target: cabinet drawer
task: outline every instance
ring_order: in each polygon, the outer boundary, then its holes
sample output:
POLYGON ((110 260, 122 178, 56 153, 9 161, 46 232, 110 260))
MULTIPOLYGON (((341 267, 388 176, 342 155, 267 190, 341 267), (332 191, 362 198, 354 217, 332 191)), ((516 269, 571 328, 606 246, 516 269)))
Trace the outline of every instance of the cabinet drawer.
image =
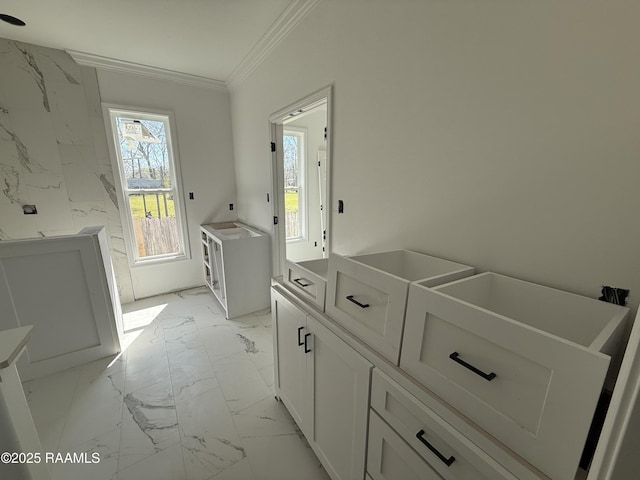
POLYGON ((498 464, 475 445, 454 429, 427 407, 379 370, 374 370, 372 382, 371 407, 426 461, 445 479, 466 480, 491 480, 504 479, 515 480, 515 477, 498 464))
POLYGON ((401 367, 473 421, 550 477, 556 479, 573 479, 608 367, 610 358, 599 351, 620 333, 626 312, 619 307, 551 289, 493 274, 484 274, 435 288, 424 288, 416 284, 411 286, 408 302, 401 367), (573 341, 582 336, 580 345, 558 335, 572 330, 562 323, 573 322, 573 341), (589 317, 605 315, 601 324, 589 317), (553 329, 553 333, 543 330, 542 326, 553 329))
POLYGON ((303 262, 297 264, 287 260, 287 268, 284 276, 284 280, 288 287, 298 295, 318 306, 323 312, 325 307, 326 274, 327 262, 326 258, 325 259, 303 262), (324 265, 324 277, 320 274, 312 270, 319 270, 322 274, 322 265, 324 265))
POLYGON ((367 471, 372 480, 443 480, 443 478, 392 429, 372 410, 370 414, 367 471))
POLYGON ((338 322, 395 364, 398 364, 408 288, 412 281, 421 280, 431 285, 435 285, 473 274, 474 268, 431 256, 405 250, 394 251, 348 257, 330 255, 328 265, 328 282, 326 306, 326 312, 338 322))

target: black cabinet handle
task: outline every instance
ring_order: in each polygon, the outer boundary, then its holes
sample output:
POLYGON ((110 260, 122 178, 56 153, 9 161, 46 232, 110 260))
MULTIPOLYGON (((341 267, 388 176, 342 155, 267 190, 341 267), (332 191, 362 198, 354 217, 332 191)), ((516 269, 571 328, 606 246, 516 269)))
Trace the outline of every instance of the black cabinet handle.
POLYGON ((496 376, 496 374, 492 372, 488 374, 482 371, 476 367, 466 362, 460 358, 458 352, 454 352, 449 355, 449 358, 453 360, 457 363, 472 371, 474 373, 480 376, 486 380, 489 381, 493 380, 496 376))
POLYGON ((312 284, 310 283, 306 283, 302 282, 303 278, 301 277, 302 278, 294 279, 293 282, 294 282, 299 285, 299 286, 305 288, 312 284))
POLYGON ((303 343, 300 336, 301 331, 306 327, 300 327, 299 326, 297 335, 298 337, 298 346, 302 346, 303 344, 303 343))
POLYGON ((349 295, 345 297, 347 298, 346 299, 355 304, 361 308, 367 308, 371 305, 361 303, 356 300, 355 300, 353 295, 349 295))
POLYGON ((455 457, 451 456, 447 458, 443 455, 423 437, 426 432, 422 429, 416 434, 416 438, 422 443, 433 453, 448 467, 455 461, 455 457))
POLYGON ((308 333, 304 335, 304 352, 306 353, 310 353, 311 351, 311 349, 308 349, 308 346, 307 341, 308 337, 312 334, 308 333))

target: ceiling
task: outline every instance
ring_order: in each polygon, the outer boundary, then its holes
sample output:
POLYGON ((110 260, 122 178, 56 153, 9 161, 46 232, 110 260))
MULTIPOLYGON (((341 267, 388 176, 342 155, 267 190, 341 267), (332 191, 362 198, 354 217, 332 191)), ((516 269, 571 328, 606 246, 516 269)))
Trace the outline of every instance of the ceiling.
POLYGON ((26 26, 18 27, 0 21, 0 37, 43 46, 86 53, 112 59, 194 75, 224 82, 229 80, 232 74, 265 40, 291 12, 308 2, 296 0, 3 0, 0 4, 0 13, 15 16, 26 22, 26 26))

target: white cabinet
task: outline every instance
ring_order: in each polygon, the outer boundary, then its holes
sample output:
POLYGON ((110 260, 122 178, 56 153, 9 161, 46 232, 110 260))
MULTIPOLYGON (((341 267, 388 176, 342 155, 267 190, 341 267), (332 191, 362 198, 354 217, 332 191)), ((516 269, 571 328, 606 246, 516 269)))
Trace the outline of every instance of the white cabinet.
MULTIPOLYGON (((398 450, 416 451, 418 455, 406 453, 402 456, 421 457, 420 461, 414 460, 415 465, 424 465, 421 471, 427 472, 433 470, 443 478, 449 480, 515 480, 514 476, 507 471, 428 408, 377 368, 373 374, 371 400, 371 407, 379 416, 378 422, 389 424, 375 427, 376 421, 372 413, 370 421, 368 473, 374 478, 387 478, 379 473, 390 471, 383 463, 394 456, 384 456, 383 451, 385 447, 382 437, 398 436, 402 441, 387 440, 398 450)), ((407 478, 403 476, 394 476, 390 478, 407 478)))
POLYGON ((104 227, 88 227, 74 235, 5 241, 0 241, 0 330, 26 325, 34 325, 34 331, 26 351, 17 364, 23 381, 81 365, 120 352, 120 335, 122 331, 122 315, 108 247, 108 241, 104 227))
POLYGON ((392 429, 372 410, 370 419, 369 440, 367 466, 367 475, 374 480, 443 480, 443 478, 426 462, 392 429))
POLYGON ((307 381, 307 359, 304 345, 307 321, 307 317, 305 313, 278 293, 272 293, 271 305, 275 361, 275 374, 277 394, 305 435, 310 436, 312 432, 311 412, 307 381))
MULTIPOLYGON (((315 294, 293 280, 309 285, 302 269, 291 266, 284 281, 273 281, 274 315, 278 341, 276 364, 281 376, 277 383, 281 397, 303 429, 316 453, 333 478, 474 480, 575 480, 586 477, 577 469, 590 428, 596 431, 602 424, 593 416, 604 385, 616 387, 595 458, 594 480, 603 468, 603 458, 614 450, 615 427, 625 421, 616 411, 625 407, 619 393, 629 379, 626 365, 615 383, 620 358, 628 338, 627 308, 489 272, 473 276, 473 268, 437 259, 441 264, 428 275, 429 264, 436 265, 431 258, 405 250, 353 257, 329 256, 325 312, 320 312, 315 294), (358 418, 366 418, 358 392, 373 365, 367 436, 358 418), (292 347, 283 347, 281 329, 287 328, 292 347), (297 314, 291 314, 276 303, 284 299, 297 314), (358 468, 366 445, 366 473, 358 468), (304 399, 297 394, 306 388, 304 399)), ((633 355, 636 338, 628 351, 633 355)))
POLYGON ((269 236, 253 228, 238 222, 200 225, 205 283, 212 291, 224 309, 227 318, 233 318, 267 308, 269 304, 269 288, 271 271, 269 243, 269 236))
POLYGON ((371 364, 347 345, 318 320, 295 305, 280 292, 272 288, 272 313, 274 332, 277 393, 296 421, 332 479, 337 480, 360 480, 364 478, 371 364))
POLYGON ((398 364, 408 288, 411 282, 420 280, 429 285, 436 285, 471 275, 475 272, 472 267, 431 256, 405 250, 345 257, 333 254, 329 257, 326 311, 332 318, 383 355, 394 364, 398 364))
POLYGON ((610 362, 610 355, 616 351, 624 331, 628 309, 622 307, 492 273, 485 273, 433 288, 412 284, 409 296, 400 367, 488 432, 553 479, 562 480, 573 479, 610 362))
POLYGON ((283 279, 286 285, 299 296, 318 306, 320 310, 324 311, 325 305, 325 294, 327 278, 328 264, 328 259, 325 258, 299 262, 286 261, 286 271, 283 279))

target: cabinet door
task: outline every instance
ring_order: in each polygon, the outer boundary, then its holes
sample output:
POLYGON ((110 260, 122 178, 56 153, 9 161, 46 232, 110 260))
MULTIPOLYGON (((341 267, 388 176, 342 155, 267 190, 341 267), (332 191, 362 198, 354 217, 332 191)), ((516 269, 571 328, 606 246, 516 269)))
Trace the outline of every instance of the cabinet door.
POLYGON ((363 480, 365 472, 365 461, 371 364, 347 345, 329 330, 312 317, 308 315, 307 320, 308 331, 313 335, 307 340, 307 366, 308 390, 311 401, 313 426, 310 438, 323 465, 334 480, 363 480))
POLYGON ((306 314, 280 294, 272 290, 272 314, 275 361, 276 386, 278 395, 289 411, 294 419, 305 435, 309 436, 311 427, 306 377, 306 362, 304 350, 304 340, 306 321, 306 314))

